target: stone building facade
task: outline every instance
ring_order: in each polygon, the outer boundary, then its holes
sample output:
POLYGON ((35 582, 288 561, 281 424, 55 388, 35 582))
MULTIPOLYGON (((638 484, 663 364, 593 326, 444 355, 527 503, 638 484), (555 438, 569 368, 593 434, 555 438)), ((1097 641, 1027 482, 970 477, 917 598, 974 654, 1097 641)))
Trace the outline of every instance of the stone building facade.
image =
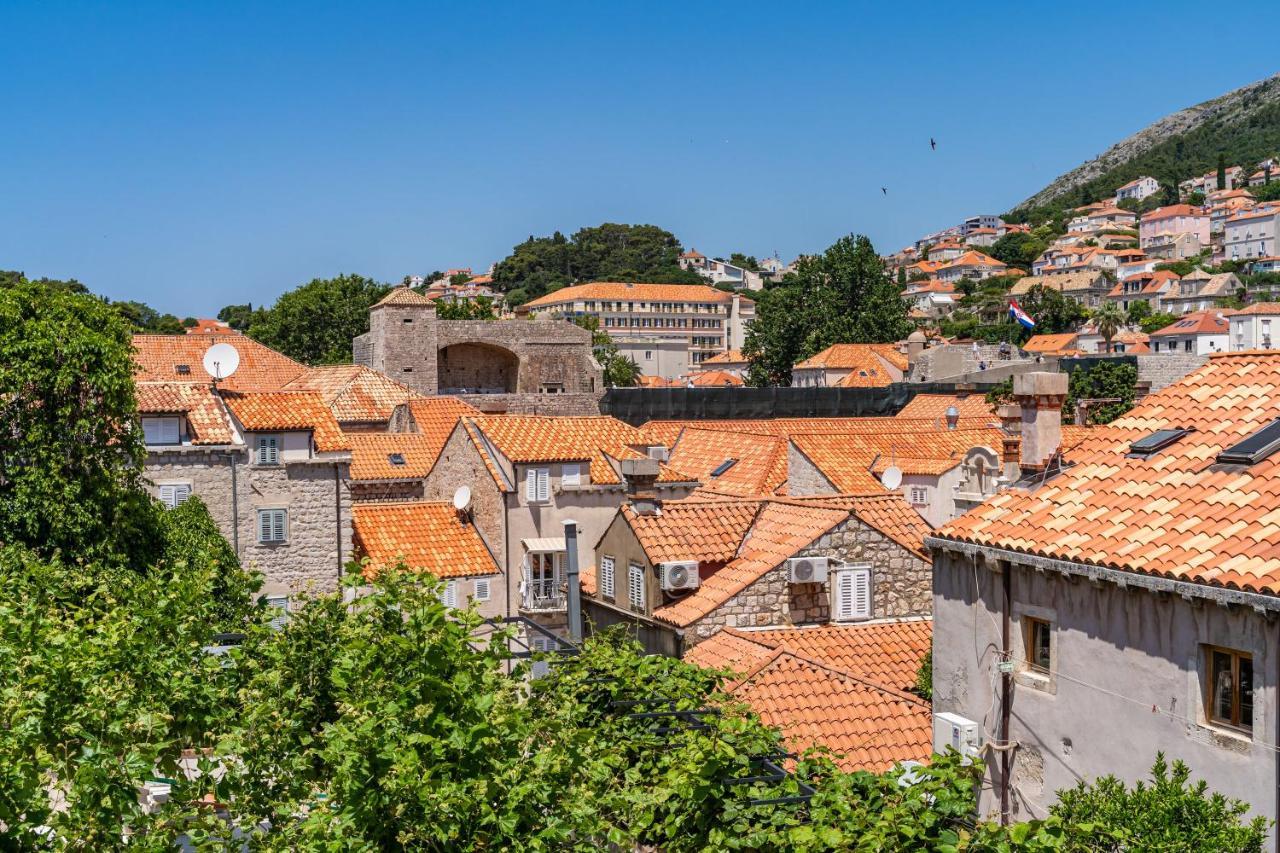
POLYGON ((407 288, 397 288, 370 309, 370 331, 353 339, 353 360, 380 372, 424 395, 448 394, 461 396, 484 411, 549 414, 597 414, 604 389, 602 371, 592 355, 591 332, 575 325, 548 317, 541 320, 461 321, 437 319, 434 302, 407 288))

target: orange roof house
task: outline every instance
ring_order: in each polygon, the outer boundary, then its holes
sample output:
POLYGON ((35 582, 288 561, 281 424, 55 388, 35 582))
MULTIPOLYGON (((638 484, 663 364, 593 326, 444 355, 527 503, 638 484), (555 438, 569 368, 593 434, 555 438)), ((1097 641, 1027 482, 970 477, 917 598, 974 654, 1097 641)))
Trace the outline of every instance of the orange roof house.
POLYGON ((248 337, 237 334, 165 335, 138 334, 133 336, 138 381, 208 382, 209 378, 202 365, 204 354, 212 345, 228 342, 236 348, 240 356, 239 368, 233 375, 219 382, 219 388, 234 391, 278 391, 307 370, 305 366, 248 337))
POLYGON ((412 502, 382 503, 357 502, 353 507, 353 536, 357 558, 367 558, 365 577, 372 577, 379 571, 402 563, 409 570, 427 572, 439 578, 475 577, 499 574, 498 566, 473 525, 465 521, 449 502, 412 502))
POLYGON ((222 334, 226 335, 241 334, 238 330, 232 329, 229 324, 221 320, 205 318, 196 319, 196 324, 186 328, 186 334, 222 334))
POLYGON ((1077 351, 1077 333, 1064 333, 1062 334, 1046 334, 1032 335, 1020 348, 1029 353, 1039 355, 1062 355, 1077 351))
MULTIPOLYGON (((702 303, 730 303, 736 295, 705 285, 660 284, 614 282, 592 282, 565 287, 526 303, 526 308, 535 309, 588 300, 600 301, 702 303)), ((752 302, 745 297, 738 297, 744 302, 752 302)))
POLYGON ((188 439, 192 445, 230 445, 239 441, 234 435, 227 412, 220 398, 208 382, 138 382, 136 388, 139 415, 147 416, 179 415, 184 418, 188 439))
POLYGON ((799 386, 881 387, 900 381, 908 367, 906 356, 892 344, 836 344, 796 364, 792 370, 792 382, 799 386))
POLYGON ((249 392, 245 393, 225 392, 223 398, 228 408, 244 431, 255 432, 290 431, 309 431, 316 450, 320 452, 350 451, 350 443, 319 393, 311 391, 282 391, 278 392, 249 392))
POLYGON ((313 367, 289 383, 285 388, 318 391, 345 430, 384 429, 396 406, 423 396, 406 386, 367 366, 351 364, 313 367))

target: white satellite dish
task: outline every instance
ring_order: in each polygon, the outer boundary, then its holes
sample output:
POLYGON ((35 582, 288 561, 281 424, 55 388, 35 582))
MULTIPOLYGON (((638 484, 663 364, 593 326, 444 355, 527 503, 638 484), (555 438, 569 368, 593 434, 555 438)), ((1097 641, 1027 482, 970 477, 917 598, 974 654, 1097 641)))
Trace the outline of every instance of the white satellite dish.
POLYGON ((210 347, 204 354, 202 362, 204 370, 216 381, 228 378, 235 373, 238 368, 240 360, 239 354, 235 347, 228 343, 219 343, 210 347))
POLYGON ((467 485, 463 485, 457 488, 453 496, 453 504, 456 510, 460 512, 465 512, 470 508, 472 499, 471 489, 467 485))
POLYGON ((891 490, 897 489, 902 484, 903 473, 901 469, 895 465, 890 465, 884 472, 882 476, 882 482, 885 487, 891 490))

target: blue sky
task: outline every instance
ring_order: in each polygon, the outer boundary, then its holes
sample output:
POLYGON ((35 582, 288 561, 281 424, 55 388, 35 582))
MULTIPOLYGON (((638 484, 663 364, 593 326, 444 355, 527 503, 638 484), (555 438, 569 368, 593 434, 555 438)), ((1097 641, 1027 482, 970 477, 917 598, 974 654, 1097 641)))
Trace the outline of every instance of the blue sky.
MULTIPOLYGON (((974 212, 1002 212, 1061 173, 1160 116, 1276 72, 1275 53, 1245 42, 1230 50, 1200 50, 1187 42, 1209 36, 1203 3, 1020 3, 1003 9, 969 4, 535 3, 67 3, 0 0, 0 116, 0 268, 79 279, 111 299, 138 299, 176 315, 209 315, 228 303, 265 303, 310 278, 356 271, 385 281, 453 266, 485 267, 527 236, 612 221, 657 223, 707 254, 816 251, 846 232, 866 233, 885 251, 974 212), (1123 50, 1126 33, 1149 47, 1123 50)), ((1232 24, 1268 19, 1269 4, 1232 6, 1232 24)))

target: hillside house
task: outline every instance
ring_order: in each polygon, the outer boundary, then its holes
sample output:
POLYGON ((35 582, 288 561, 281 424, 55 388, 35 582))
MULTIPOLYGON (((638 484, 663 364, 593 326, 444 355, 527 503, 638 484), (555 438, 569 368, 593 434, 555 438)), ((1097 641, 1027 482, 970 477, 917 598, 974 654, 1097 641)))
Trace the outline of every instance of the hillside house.
POLYGON ((1180 353, 1202 355, 1227 351, 1229 347, 1229 324, 1227 318, 1231 311, 1210 310, 1188 314, 1168 326, 1150 334, 1150 345, 1153 354, 1165 353, 1170 354, 1180 353))
POLYGON ((1130 200, 1139 202, 1159 191, 1159 183, 1154 178, 1147 176, 1141 176, 1117 188, 1114 200, 1116 205, 1125 200, 1130 200))
POLYGON ((1254 350, 1265 350, 1280 349, 1280 303, 1265 302, 1253 304, 1244 309, 1232 312, 1228 317, 1230 344, 1230 350, 1234 352, 1254 350))

